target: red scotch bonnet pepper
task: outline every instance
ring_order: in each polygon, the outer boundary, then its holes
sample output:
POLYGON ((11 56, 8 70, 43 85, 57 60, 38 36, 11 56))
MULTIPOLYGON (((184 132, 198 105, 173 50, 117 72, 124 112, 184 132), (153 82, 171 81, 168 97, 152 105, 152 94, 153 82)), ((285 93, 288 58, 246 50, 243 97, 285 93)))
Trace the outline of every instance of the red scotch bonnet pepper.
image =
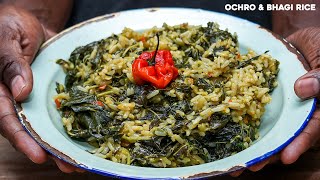
POLYGON ((178 69, 174 65, 173 59, 171 54, 169 50, 158 50, 159 44, 159 37, 157 33, 158 42, 156 51, 150 52, 144 52, 133 62, 132 67, 132 71, 134 80, 137 85, 141 85, 149 83, 159 89, 163 89, 172 81, 178 76, 178 69))

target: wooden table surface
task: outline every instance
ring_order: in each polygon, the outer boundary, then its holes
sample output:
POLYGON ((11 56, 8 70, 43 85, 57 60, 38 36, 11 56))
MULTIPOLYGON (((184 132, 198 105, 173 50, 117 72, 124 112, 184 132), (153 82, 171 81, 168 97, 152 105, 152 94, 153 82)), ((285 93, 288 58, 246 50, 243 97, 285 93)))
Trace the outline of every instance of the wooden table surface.
MULTIPOLYGON (((7 140, 0 136, 0 180, 10 179, 15 180, 26 180, 30 179, 51 180, 58 180, 69 179, 82 180, 89 179, 87 180, 106 179, 110 179, 110 178, 105 177, 87 172, 85 173, 77 173, 65 174, 59 171, 53 162, 49 162, 39 165, 37 165, 28 160, 23 154, 16 151, 10 144, 7 140)), ((303 155, 295 164, 286 166, 279 164, 270 165, 266 167, 262 170, 258 172, 254 173, 247 171, 238 178, 233 178, 229 176, 224 176, 210 179, 217 180, 229 180, 233 179, 242 180, 257 180, 274 180, 278 179, 283 180, 320 180, 320 148, 314 148, 303 155)))

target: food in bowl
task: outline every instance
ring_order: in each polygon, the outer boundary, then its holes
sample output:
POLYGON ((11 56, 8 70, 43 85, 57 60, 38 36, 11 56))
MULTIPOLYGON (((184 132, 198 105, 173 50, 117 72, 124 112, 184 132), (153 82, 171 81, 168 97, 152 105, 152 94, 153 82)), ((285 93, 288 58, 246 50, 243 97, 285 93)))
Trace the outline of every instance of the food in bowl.
POLYGON ((265 110, 265 105, 271 101, 270 93, 277 85, 276 79, 278 71, 279 62, 266 53, 258 55, 250 49, 247 54, 240 54, 237 36, 219 28, 218 24, 209 21, 207 27, 184 24, 172 26, 165 24, 159 28, 155 27, 143 32, 138 32, 126 28, 119 34, 76 48, 71 54, 68 60, 58 59, 57 63, 61 65, 66 75, 64 85, 57 83, 57 94, 54 98, 57 108, 61 114, 63 124, 68 135, 72 138, 85 141, 95 147, 90 153, 112 161, 131 165, 155 167, 177 167, 190 166, 215 161, 229 156, 248 148, 259 136, 260 120, 265 110), (153 52, 154 57, 145 60, 150 64, 145 66, 153 68, 157 65, 157 50, 169 52, 168 58, 172 58, 174 68, 178 70, 177 76, 173 78, 164 86, 143 79, 143 83, 138 83, 132 67, 145 52, 153 52))

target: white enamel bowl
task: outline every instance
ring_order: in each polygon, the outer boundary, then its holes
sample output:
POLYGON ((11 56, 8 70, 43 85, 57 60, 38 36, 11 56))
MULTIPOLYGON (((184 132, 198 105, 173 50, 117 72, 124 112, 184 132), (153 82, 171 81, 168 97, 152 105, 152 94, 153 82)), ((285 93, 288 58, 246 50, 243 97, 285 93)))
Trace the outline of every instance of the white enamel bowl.
POLYGON ((306 125, 315 107, 315 100, 301 101, 295 94, 293 88, 295 80, 306 72, 299 60, 302 56, 284 40, 255 24, 242 19, 223 14, 196 9, 166 8, 158 8, 156 9, 146 9, 127 11, 98 17, 69 28, 51 39, 43 45, 32 65, 34 80, 34 88, 29 98, 17 108, 18 114, 21 122, 33 138, 45 149, 50 153, 67 162, 86 170, 108 176, 136 179, 167 179, 198 178, 222 174, 250 166, 263 160, 278 152, 291 142, 301 131, 306 125), (205 26, 210 20, 219 23, 222 29, 228 28, 229 31, 238 33, 240 47, 243 53, 249 47, 259 54, 269 50, 269 54, 280 61, 280 70, 278 78, 279 85, 272 94, 273 101, 267 106, 260 129, 261 136, 252 146, 245 150, 227 158, 213 162, 189 167, 175 168, 148 168, 131 166, 112 162, 95 156, 85 151, 92 148, 85 143, 76 141, 69 138, 64 129, 52 98, 55 93, 55 81, 63 83, 65 75, 59 66, 55 64, 55 60, 60 58, 67 59, 72 51, 77 47, 109 36, 113 33, 120 33, 124 27, 129 27, 135 30, 141 30, 156 26, 160 27, 164 22, 170 25, 185 23, 205 26))

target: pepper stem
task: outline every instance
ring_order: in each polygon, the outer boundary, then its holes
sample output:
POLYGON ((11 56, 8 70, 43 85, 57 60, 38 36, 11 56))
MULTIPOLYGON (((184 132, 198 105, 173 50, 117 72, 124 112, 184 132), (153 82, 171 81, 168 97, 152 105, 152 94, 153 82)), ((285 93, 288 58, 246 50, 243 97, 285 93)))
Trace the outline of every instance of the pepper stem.
POLYGON ((159 34, 157 32, 156 34, 157 40, 157 44, 155 52, 151 60, 152 64, 155 64, 156 63, 155 60, 159 46, 159 42, 160 42, 159 38, 159 34))

